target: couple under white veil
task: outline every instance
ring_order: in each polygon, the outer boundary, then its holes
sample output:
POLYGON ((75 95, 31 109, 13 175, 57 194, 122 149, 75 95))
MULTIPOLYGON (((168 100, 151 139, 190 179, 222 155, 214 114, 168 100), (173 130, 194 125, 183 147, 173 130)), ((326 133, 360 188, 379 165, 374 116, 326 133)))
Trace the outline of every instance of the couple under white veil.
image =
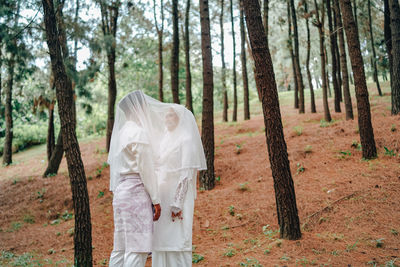
POLYGON ((114 125, 112 134, 108 159, 110 166, 110 189, 113 193, 114 227, 114 246, 110 259, 109 265, 129 267, 144 266, 150 251, 152 254, 152 267, 184 267, 192 265, 192 230, 194 206, 196 191, 197 170, 206 170, 206 163, 201 140, 193 114, 181 105, 160 102, 146 95, 141 91, 134 91, 125 96, 117 105, 114 125))

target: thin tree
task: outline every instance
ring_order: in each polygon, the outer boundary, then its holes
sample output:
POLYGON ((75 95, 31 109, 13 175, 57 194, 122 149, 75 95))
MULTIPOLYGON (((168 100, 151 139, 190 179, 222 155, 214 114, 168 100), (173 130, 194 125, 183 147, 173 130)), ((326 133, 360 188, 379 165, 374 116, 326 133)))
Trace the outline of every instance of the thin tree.
POLYGON ((108 81, 108 110, 107 112, 108 116, 107 120, 106 139, 106 150, 109 151, 110 145, 111 136, 113 127, 115 114, 115 105, 117 92, 117 88, 115 74, 116 46, 117 21, 118 21, 120 2, 119 0, 108 3, 106 1, 100 0, 101 16, 101 26, 104 37, 106 39, 112 40, 112 42, 106 42, 106 47, 108 67, 109 72, 108 81))
POLYGON ((243 11, 243 0, 239 0, 240 4, 240 24, 241 46, 241 58, 242 72, 243 88, 243 92, 244 100, 243 98, 244 106, 244 120, 249 120, 250 118, 249 96, 248 78, 247 71, 246 49, 245 46, 246 45, 245 34, 244 18, 243 11))
POLYGON ((237 96, 237 85, 236 66, 236 43, 234 25, 233 6, 233 0, 230 0, 230 6, 231 24, 232 34, 233 54, 233 108, 232 121, 237 121, 237 107, 238 103, 237 96))
POLYGON ((312 78, 310 68, 310 63, 311 45, 311 41, 309 23, 309 19, 311 15, 308 12, 308 5, 307 0, 304 0, 304 10, 305 12, 304 17, 306 20, 307 41, 307 49, 306 64, 306 68, 308 80, 308 82, 310 90, 310 94, 311 102, 310 100, 311 108, 311 112, 316 114, 315 96, 312 82, 312 78))
POLYGON ((178 25, 179 27, 178 14, 178 0, 172 0, 172 19, 173 33, 172 37, 171 58, 171 87, 173 99, 173 102, 178 104, 180 103, 179 94, 179 30, 178 25))
POLYGON ((220 10, 220 22, 221 42, 221 60, 222 64, 221 75, 222 86, 223 100, 223 112, 222 117, 224 122, 228 122, 228 97, 226 81, 226 67, 224 51, 224 16, 223 18, 224 12, 224 0, 221 0, 220 3, 221 3, 220 10))
POLYGON ((374 38, 372 26, 371 6, 371 0, 368 0, 368 15, 369 29, 371 45, 372 55, 372 64, 374 81, 376 82, 378 93, 381 97, 382 96, 382 92, 380 86, 378 77, 378 73, 376 61, 376 55, 374 38))
POLYGON ((337 67, 336 46, 337 46, 336 33, 333 29, 333 20, 332 15, 331 0, 327 0, 326 3, 326 10, 328 17, 328 25, 329 29, 330 45, 331 58, 332 68, 332 80, 334 92, 334 108, 335 112, 341 112, 340 101, 340 93, 339 84, 337 78, 337 67))
POLYGON ((318 5, 316 0, 314 0, 316 19, 313 23, 318 29, 319 35, 320 52, 321 64, 322 89, 323 94, 323 98, 324 116, 325 121, 329 122, 332 120, 329 109, 328 101, 327 88, 326 66, 325 47, 324 41, 325 43, 324 31, 323 26, 324 28, 324 13, 325 15, 324 6, 324 1, 322 1, 321 12, 321 20, 319 14, 320 13, 318 5))
POLYGON ((295 58, 293 48, 292 26, 292 21, 291 16, 290 5, 289 0, 287 0, 287 7, 288 27, 288 46, 291 58, 294 83, 294 108, 298 109, 299 107, 299 89, 296 68, 295 58))
POLYGON ((189 27, 190 2, 192 0, 187 0, 186 10, 185 15, 185 25, 184 38, 185 60, 185 71, 186 79, 185 83, 186 95, 186 107, 193 113, 192 95, 192 91, 191 87, 192 83, 191 77, 190 62, 190 43, 189 34, 190 36, 189 27))
MULTIPOLYGON (((7 78, 5 90, 5 134, 3 150, 3 164, 8 165, 12 163, 12 152, 13 130, 12 102, 12 96, 15 74, 16 56, 18 48, 17 39, 16 35, 11 41, 12 50, 9 57, 7 61, 7 78)), ((14 4, 16 9, 16 12, 14 16, 14 23, 13 28, 17 30, 20 10, 20 1, 16 1, 14 4)))
POLYGON ((164 7, 163 0, 160 0, 161 25, 160 27, 157 21, 156 8, 156 0, 154 0, 153 3, 153 12, 156 30, 158 38, 158 97, 161 102, 165 101, 164 100, 163 91, 163 41, 164 21, 164 7))
POLYGON ((286 144, 284 137, 276 83, 273 68, 272 61, 267 44, 265 32, 262 23, 260 8, 258 0, 247 0, 243 2, 246 16, 246 23, 248 30, 250 41, 256 68, 256 84, 262 94, 262 103, 266 133, 266 139, 274 184, 277 212, 281 238, 295 240, 301 238, 301 234, 295 194, 294 186, 291 174, 286 144))
POLYGON ((298 86, 299 94, 299 113, 303 113, 305 112, 304 99, 304 85, 301 70, 300 64, 299 43, 299 39, 297 23, 297 19, 296 10, 294 2, 294 0, 290 0, 291 13, 293 26, 293 32, 294 48, 294 52, 295 68, 298 86))
POLYGON ((392 84, 392 114, 394 115, 399 114, 400 110, 400 11, 399 2, 396 0, 389 0, 390 14, 390 23, 392 43, 391 56, 392 54, 392 76, 393 80, 391 86, 392 84))
POLYGON ((354 118, 349 84, 349 75, 347 67, 347 60, 345 46, 344 33, 343 29, 342 20, 339 4, 339 0, 334 0, 334 8, 336 12, 336 18, 337 30, 339 42, 340 60, 341 64, 340 64, 342 76, 343 93, 344 99, 346 118, 346 120, 353 120, 354 118))
POLYGON ((207 163, 207 170, 200 172, 200 187, 206 190, 210 190, 214 188, 215 184, 214 161, 214 140, 213 95, 214 86, 213 83, 213 75, 212 58, 211 41, 210 28, 209 9, 208 0, 200 0, 201 43, 203 72, 203 100, 202 123, 202 140, 207 163))
MULTIPOLYGON (((339 92, 340 102, 343 102, 342 81, 341 66, 340 58, 340 54, 338 42, 338 37, 337 28, 338 30, 337 21, 337 16, 335 8, 333 6, 333 18, 334 26, 335 32, 334 30, 335 40, 335 51, 337 67, 337 79, 339 87, 339 92)), ((336 0, 331 0, 334 1, 336 0)))
POLYGON ((346 34, 352 68, 354 74, 355 88, 358 112, 358 121, 360 137, 361 141, 363 158, 368 159, 376 158, 377 154, 371 120, 370 104, 369 103, 368 92, 364 70, 363 59, 361 53, 358 31, 355 23, 350 0, 340 0, 340 8, 342 12, 343 22, 346 34))
POLYGON ((63 139, 63 145, 65 149, 72 193, 75 219, 74 242, 74 261, 76 266, 92 266, 92 244, 89 200, 83 162, 82 161, 78 142, 75 131, 74 114, 72 110, 73 98, 71 81, 67 75, 62 56, 54 8, 52 0, 42 0, 44 12, 44 22, 46 30, 46 38, 51 60, 51 65, 55 80, 55 84, 63 139))
POLYGON ((392 48, 392 44, 391 29, 390 22, 391 18, 390 17, 390 13, 389 0, 384 0, 384 36, 387 54, 388 56, 389 65, 390 79, 391 90, 392 114, 393 115, 397 114, 400 110, 400 101, 399 99, 398 104, 394 102, 393 95, 394 97, 395 92, 393 92, 393 63, 392 48))

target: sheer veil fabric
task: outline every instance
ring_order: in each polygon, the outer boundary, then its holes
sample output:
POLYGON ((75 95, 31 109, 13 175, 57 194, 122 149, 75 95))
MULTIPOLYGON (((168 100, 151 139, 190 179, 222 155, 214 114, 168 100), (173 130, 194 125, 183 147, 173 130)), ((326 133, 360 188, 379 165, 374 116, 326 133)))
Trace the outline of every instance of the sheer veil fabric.
POLYGON ((203 148, 197 125, 193 114, 183 106, 177 104, 167 103, 163 103, 151 97, 146 95, 141 91, 135 91, 130 93, 120 100, 117 106, 108 159, 108 164, 110 164, 110 190, 113 192, 118 184, 120 167, 118 161, 118 155, 124 147, 131 143, 141 143, 150 145, 153 153, 153 166, 146 167, 162 172, 178 171, 186 169, 206 170, 206 162, 203 148), (177 122, 173 130, 168 130, 166 123, 166 114, 173 112, 176 116, 177 122), (137 131, 129 130, 133 128, 141 129, 137 131), (168 158, 168 154, 173 155, 173 158, 168 158), (161 160, 167 158, 167 161, 161 160))

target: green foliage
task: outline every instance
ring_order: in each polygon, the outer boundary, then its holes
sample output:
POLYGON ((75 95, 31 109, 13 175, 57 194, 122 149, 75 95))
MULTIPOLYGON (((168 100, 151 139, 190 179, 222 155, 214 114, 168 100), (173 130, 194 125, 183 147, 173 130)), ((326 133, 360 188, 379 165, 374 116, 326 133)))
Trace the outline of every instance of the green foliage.
POLYGON ((378 248, 382 248, 384 245, 384 241, 383 243, 384 238, 380 238, 375 240, 376 244, 377 249, 378 248))
POLYGON ((295 126, 293 129, 295 132, 297 136, 301 136, 303 131, 303 127, 301 126, 295 126))
POLYGON ((248 182, 243 182, 245 183, 240 183, 239 186, 239 190, 245 192, 243 191, 247 191, 251 188, 248 187, 248 182))
POLYGON ((235 210, 233 209, 235 209, 233 205, 232 205, 228 207, 229 214, 232 216, 236 215, 235 214, 235 210))
POLYGON ((73 213, 71 213, 67 210, 66 209, 62 215, 61 214, 61 219, 65 221, 67 221, 73 218, 74 217, 73 213))
POLYGON ((346 247, 346 251, 349 252, 350 252, 357 249, 357 246, 356 246, 358 242, 358 240, 353 244, 348 244, 346 247))
POLYGON ((384 145, 385 155, 393 157, 397 155, 392 148, 392 150, 391 150, 385 146, 384 145))
POLYGON ((360 143, 356 140, 353 140, 352 144, 351 145, 352 148, 354 148, 359 151, 362 151, 362 147, 360 143))
POLYGON ((277 235, 279 232, 279 230, 274 230, 270 228, 270 225, 266 225, 262 227, 262 230, 266 238, 270 239, 274 239, 277 235))
POLYGON ((241 148, 242 148, 241 144, 235 144, 236 152, 236 154, 240 154, 241 152, 241 148))
POLYGON ((395 229, 391 229, 390 231, 392 235, 398 236, 396 235, 398 235, 398 231, 395 229))
POLYGON ((325 128, 330 126, 334 124, 336 121, 334 120, 330 120, 332 121, 328 122, 323 119, 321 120, 320 121, 320 126, 321 128, 325 128))
POLYGON ((26 223, 33 224, 35 223, 35 219, 33 215, 29 214, 25 214, 23 217, 23 221, 26 223))
POLYGON ((236 251, 235 250, 230 248, 231 249, 227 249, 225 253, 223 255, 227 257, 231 257, 235 255, 236 253, 236 251))
POLYGON ((247 258, 246 257, 245 262, 240 262, 239 265, 245 267, 262 267, 262 266, 257 259, 250 257, 251 258, 247 258))
POLYGON ((305 167, 303 166, 301 165, 303 164, 297 163, 296 165, 297 169, 296 170, 296 174, 303 173, 305 171, 305 167))
POLYGON ((47 189, 43 188, 39 191, 37 191, 37 199, 39 199, 39 202, 42 203, 44 199, 44 195, 46 191, 46 190, 47 189))
POLYGON ((98 196, 97 194, 97 198, 102 198, 104 196, 104 192, 103 191, 99 191, 98 196))
POLYGON ((199 263, 200 261, 204 260, 204 256, 201 255, 196 253, 193 253, 192 256, 192 263, 199 263))
POLYGON ((396 130, 396 126, 397 125, 393 124, 391 126, 391 130, 390 128, 391 132, 395 132, 397 129, 396 130))
POLYGON ((306 145, 305 149, 304 150, 305 153, 307 154, 312 153, 312 146, 310 145, 306 145))

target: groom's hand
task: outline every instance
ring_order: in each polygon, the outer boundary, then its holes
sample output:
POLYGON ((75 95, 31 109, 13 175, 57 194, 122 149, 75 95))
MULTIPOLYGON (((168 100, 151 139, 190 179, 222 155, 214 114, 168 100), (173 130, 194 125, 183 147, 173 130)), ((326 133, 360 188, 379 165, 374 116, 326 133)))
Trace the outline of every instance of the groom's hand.
POLYGON ((161 214, 161 208, 160 204, 155 204, 154 207, 154 212, 153 221, 157 221, 159 218, 161 214))
POLYGON ((175 212, 171 212, 172 221, 176 221, 174 220, 177 219, 183 220, 182 213, 182 211, 180 211, 176 213, 175 212))

